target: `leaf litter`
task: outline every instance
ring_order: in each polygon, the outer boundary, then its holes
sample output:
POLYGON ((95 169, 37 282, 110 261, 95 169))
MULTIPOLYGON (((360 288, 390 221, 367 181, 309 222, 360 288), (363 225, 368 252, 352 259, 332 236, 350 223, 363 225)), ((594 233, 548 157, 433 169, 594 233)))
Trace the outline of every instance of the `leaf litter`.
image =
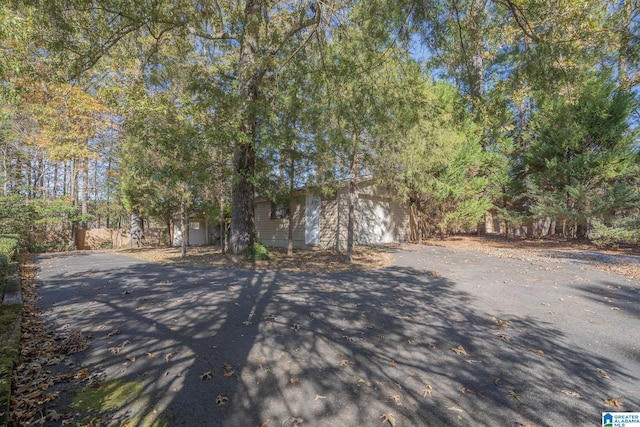
MULTIPOLYGON (((48 421, 67 424, 72 415, 56 407, 56 402, 60 395, 60 384, 78 384, 85 381, 91 384, 97 381, 97 377, 84 368, 73 367, 73 363, 66 356, 84 351, 89 347, 89 336, 79 331, 71 331, 64 335, 56 335, 45 327, 40 318, 41 313, 36 309, 37 289, 33 281, 36 275, 27 274, 22 277, 23 310, 20 361, 14 368, 12 376, 13 387, 9 417, 9 425, 41 425, 48 421)), ((24 270, 29 271, 32 265, 26 262, 24 270)))

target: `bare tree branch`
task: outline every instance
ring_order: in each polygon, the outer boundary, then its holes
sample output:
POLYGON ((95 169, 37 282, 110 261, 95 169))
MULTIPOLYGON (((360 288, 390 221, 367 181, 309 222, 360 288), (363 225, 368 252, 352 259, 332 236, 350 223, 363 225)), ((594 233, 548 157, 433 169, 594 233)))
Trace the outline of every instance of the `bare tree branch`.
POLYGON ((516 23, 527 37, 528 37, 535 41, 539 41, 539 38, 531 27, 524 13, 520 7, 511 0, 492 0, 496 3, 501 4, 509 9, 516 23))

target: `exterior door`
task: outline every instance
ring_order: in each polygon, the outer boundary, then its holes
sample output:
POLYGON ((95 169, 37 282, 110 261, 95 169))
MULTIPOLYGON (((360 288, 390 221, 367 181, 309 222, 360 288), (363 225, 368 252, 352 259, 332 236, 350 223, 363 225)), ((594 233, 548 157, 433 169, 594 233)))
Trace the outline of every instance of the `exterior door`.
POLYGON ((305 237, 305 244, 316 245, 320 245, 320 219, 321 197, 316 195, 306 195, 306 203, 305 210, 306 214, 305 237))

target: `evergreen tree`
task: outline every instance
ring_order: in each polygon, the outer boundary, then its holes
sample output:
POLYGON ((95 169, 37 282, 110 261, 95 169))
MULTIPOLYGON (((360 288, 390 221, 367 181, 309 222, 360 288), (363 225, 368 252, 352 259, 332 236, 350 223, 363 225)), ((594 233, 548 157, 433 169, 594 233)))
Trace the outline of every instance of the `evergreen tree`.
POLYGON ((554 217, 565 224, 564 234, 577 238, 587 238, 589 229, 590 219, 609 218, 617 211, 620 204, 620 194, 632 195, 637 188, 632 179, 638 172, 637 156, 633 152, 636 139, 629 127, 629 118, 634 105, 634 99, 630 93, 619 87, 605 75, 593 75, 572 94, 550 96, 543 101, 531 120, 531 130, 527 136, 528 151, 524 154, 522 168, 530 198, 530 210, 535 218, 554 217))

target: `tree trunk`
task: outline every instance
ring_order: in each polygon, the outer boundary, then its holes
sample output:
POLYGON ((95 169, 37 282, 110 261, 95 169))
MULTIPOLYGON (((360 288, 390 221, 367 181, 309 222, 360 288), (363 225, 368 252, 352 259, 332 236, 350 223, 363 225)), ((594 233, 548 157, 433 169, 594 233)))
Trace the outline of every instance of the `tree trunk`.
POLYGON ((33 159, 27 159, 25 163, 25 174, 26 188, 26 192, 27 200, 33 199, 32 170, 31 172, 32 166, 31 164, 32 160, 33 159))
POLYGON ((171 219, 167 219, 167 220, 165 223, 167 230, 167 247, 169 247, 169 248, 173 246, 172 233, 172 221, 171 219))
POLYGON ((184 198, 181 200, 180 211, 181 237, 181 257, 185 257, 187 253, 188 235, 188 223, 186 211, 186 204, 184 198))
POLYGON ((633 2, 629 1, 624 1, 619 5, 620 11, 618 35, 620 45, 618 51, 618 83, 626 90, 631 89, 632 83, 630 79, 628 70, 629 66, 629 57, 633 50, 632 47, 633 34, 631 29, 632 21, 633 2))
POLYGON ((353 251, 355 236, 355 217, 356 195, 356 182, 359 175, 359 165, 358 152, 359 150, 357 136, 354 132, 352 136, 353 149, 350 169, 348 203, 347 239, 347 245, 346 258, 349 263, 352 261, 353 251))
MULTIPOLYGON (((83 184, 82 193, 81 214, 84 216, 88 215, 89 188, 89 175, 88 160, 84 160, 82 168, 82 176, 83 184)), ((82 228, 87 228, 87 221, 83 219, 82 224, 82 228)))
POLYGON ((111 212, 110 205, 110 181, 109 173, 111 170, 111 164, 112 160, 110 155, 108 161, 106 175, 106 206, 107 210, 106 225, 107 228, 110 228, 110 217, 109 212, 111 212))
POLYGON ((219 219, 220 223, 220 236, 221 254, 225 255, 226 249, 226 227, 224 215, 224 196, 220 196, 219 200, 220 210, 220 215, 219 219))
POLYGON ((77 161, 77 160, 72 158, 70 167, 69 188, 69 194, 73 201, 77 207, 78 195, 77 191, 78 185, 77 161))
POLYGON ((94 163, 94 172, 93 187, 92 185, 94 199, 93 208, 94 214, 96 215, 98 222, 97 227, 100 228, 101 226, 100 219, 100 215, 98 215, 98 170, 99 166, 97 157, 94 163))
POLYGON ((419 198, 416 202, 417 224, 417 238, 418 244, 422 244, 423 242, 423 220, 420 201, 419 198))
POLYGON ((583 222, 576 222, 576 239, 581 240, 586 240, 588 236, 588 227, 587 223, 583 222))
POLYGON ((3 194, 5 197, 8 196, 9 171, 8 160, 8 148, 4 146, 3 151, 3 164, 2 162, 3 170, 3 194))
POLYGON ((287 256, 293 256, 293 239, 294 219, 294 215, 295 207, 293 194, 294 188, 295 161, 293 157, 293 150, 292 150, 290 162, 289 167, 289 205, 288 226, 287 249, 287 256))
POLYGON ((58 177, 58 168, 59 162, 54 162, 53 181, 53 185, 51 194, 51 198, 55 198, 57 197, 58 177))
POLYGON ((347 262, 351 262, 352 260, 354 241, 355 214, 356 194, 355 190, 356 188, 356 183, 355 178, 352 173, 352 176, 349 181, 348 206, 347 236, 347 250, 346 254, 347 262))
POLYGON ((231 235, 229 245, 230 251, 235 254, 245 253, 249 247, 253 245, 255 238, 255 217, 253 201, 254 193, 255 157, 256 111, 260 82, 264 72, 257 64, 256 56, 261 25, 261 3, 256 0, 247 0, 245 8, 245 25, 240 49, 237 98, 242 104, 240 132, 242 140, 235 143, 233 165, 232 204, 231 235))

